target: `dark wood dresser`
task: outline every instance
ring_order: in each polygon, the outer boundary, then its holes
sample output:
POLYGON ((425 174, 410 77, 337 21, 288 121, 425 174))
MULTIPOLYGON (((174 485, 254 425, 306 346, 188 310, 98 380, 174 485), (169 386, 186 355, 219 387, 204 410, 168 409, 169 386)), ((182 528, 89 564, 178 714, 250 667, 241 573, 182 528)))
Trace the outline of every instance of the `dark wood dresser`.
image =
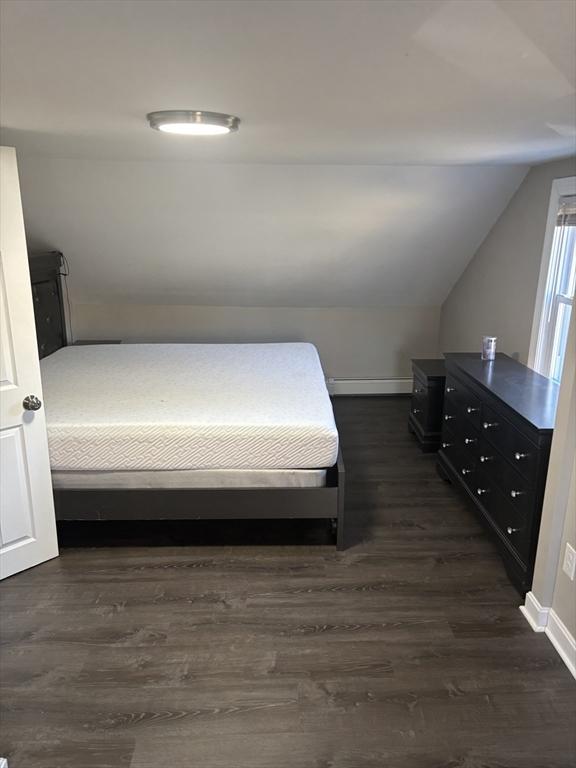
POLYGON ((441 440, 442 419, 445 375, 444 359, 412 359, 413 381, 411 409, 409 419, 409 429, 415 436, 424 452, 430 452, 438 450, 441 440))
POLYGON ((549 457, 559 389, 558 385, 505 355, 499 354, 493 362, 483 362, 477 354, 447 354, 442 443, 438 456, 438 467, 441 475, 457 484, 471 501, 499 547, 509 576, 521 594, 525 594, 531 587, 549 457))
POLYGON ((61 252, 50 252, 32 255, 29 259, 34 311, 40 359, 46 356, 66 345, 66 329, 63 311, 64 303, 62 293, 61 275, 63 263, 63 258, 61 252))

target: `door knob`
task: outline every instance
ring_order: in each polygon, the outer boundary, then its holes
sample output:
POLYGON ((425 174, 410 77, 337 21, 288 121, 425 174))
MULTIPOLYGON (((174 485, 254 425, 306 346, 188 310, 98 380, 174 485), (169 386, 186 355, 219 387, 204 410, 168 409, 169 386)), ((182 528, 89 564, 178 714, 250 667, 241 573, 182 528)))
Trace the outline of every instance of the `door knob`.
POLYGON ((42 403, 40 399, 34 395, 29 395, 24 398, 23 403, 23 409, 30 411, 37 411, 42 407, 42 403))

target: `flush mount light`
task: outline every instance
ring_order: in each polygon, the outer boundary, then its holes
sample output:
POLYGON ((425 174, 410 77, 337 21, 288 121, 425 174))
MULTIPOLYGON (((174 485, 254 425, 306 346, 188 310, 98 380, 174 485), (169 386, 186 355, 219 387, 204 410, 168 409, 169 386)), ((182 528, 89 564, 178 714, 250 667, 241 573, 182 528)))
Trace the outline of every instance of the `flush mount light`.
POLYGON ((226 114, 213 112, 189 110, 165 110, 148 113, 147 118, 151 128, 168 133, 200 136, 205 135, 221 135, 237 131, 240 123, 239 118, 226 114))

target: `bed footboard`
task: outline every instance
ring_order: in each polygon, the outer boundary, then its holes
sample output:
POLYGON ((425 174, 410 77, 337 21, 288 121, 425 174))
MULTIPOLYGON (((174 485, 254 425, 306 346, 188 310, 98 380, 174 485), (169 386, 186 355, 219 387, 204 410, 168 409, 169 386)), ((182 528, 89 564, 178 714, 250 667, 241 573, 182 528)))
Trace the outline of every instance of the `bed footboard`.
POLYGON ((327 471, 327 486, 318 488, 200 489, 55 489, 54 494, 57 521, 70 521, 121 520, 125 521, 148 520, 271 519, 324 518, 337 520, 337 547, 341 550, 349 546, 348 528, 346 524, 344 499, 345 481, 345 469, 341 453, 339 453, 337 463, 327 471))

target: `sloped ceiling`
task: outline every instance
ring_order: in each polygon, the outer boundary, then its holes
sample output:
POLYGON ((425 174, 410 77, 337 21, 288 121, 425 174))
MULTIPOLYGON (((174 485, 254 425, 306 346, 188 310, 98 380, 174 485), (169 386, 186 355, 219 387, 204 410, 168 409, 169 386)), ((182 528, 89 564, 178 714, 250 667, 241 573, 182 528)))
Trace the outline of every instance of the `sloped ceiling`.
POLYGON ((441 303, 524 174, 522 167, 384 167, 300 165, 206 165, 172 162, 131 162, 21 158, 20 169, 26 221, 31 247, 57 247, 67 254, 72 268, 71 282, 76 300, 111 300, 246 306, 349 306, 441 303))
POLYGON ((575 5, 569 0, 385 0, 224 0, 201 2, 158 0, 4 0, 1 7, 1 95, 2 143, 17 146, 27 229, 31 246, 60 248, 70 258, 74 299, 86 301, 116 300, 238 305, 333 306, 440 304, 522 179, 528 164, 571 153, 574 147, 575 5), (231 112, 243 118, 238 135, 196 140, 152 132, 144 122, 147 111, 166 108, 193 108, 231 112))

